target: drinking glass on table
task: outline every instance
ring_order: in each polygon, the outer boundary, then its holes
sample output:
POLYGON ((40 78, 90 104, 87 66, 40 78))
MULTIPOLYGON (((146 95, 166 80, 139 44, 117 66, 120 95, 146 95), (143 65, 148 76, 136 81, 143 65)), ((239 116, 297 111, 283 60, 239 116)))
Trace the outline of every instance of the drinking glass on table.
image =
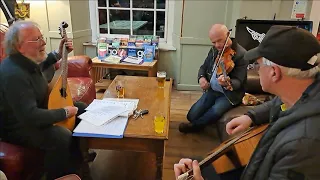
POLYGON ((165 119, 164 115, 162 115, 164 114, 159 112, 155 115, 154 120, 154 126, 155 132, 159 134, 164 133, 165 119))
POLYGON ((117 80, 115 83, 116 87, 117 97, 120 98, 124 98, 125 92, 125 81, 121 80, 117 80))
POLYGON ((166 72, 164 71, 158 71, 157 74, 158 87, 160 88, 164 88, 165 81, 166 77, 166 72))

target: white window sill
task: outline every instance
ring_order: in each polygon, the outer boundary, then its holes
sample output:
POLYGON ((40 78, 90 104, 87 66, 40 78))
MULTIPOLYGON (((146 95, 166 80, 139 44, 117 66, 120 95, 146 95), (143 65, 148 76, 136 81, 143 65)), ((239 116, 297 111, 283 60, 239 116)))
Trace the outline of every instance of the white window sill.
MULTIPOLYGON (((164 42, 160 42, 158 48, 160 51, 176 51, 176 48, 172 45, 164 42)), ((96 42, 85 42, 84 44, 83 42, 83 46, 96 46, 96 42)))

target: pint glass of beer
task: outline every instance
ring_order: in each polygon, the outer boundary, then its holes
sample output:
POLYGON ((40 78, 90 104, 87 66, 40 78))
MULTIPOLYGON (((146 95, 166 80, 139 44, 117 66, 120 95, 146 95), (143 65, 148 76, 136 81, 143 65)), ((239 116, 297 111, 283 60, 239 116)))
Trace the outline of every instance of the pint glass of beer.
POLYGON ((118 98, 124 98, 125 92, 125 86, 124 81, 121 81, 119 80, 115 82, 117 95, 118 98))
POLYGON ((157 74, 158 87, 160 88, 164 88, 164 85, 166 76, 166 72, 164 71, 158 71, 157 74))
POLYGON ((154 129, 156 133, 160 134, 164 132, 165 122, 165 118, 162 113, 159 113, 159 112, 155 115, 154 120, 154 129))

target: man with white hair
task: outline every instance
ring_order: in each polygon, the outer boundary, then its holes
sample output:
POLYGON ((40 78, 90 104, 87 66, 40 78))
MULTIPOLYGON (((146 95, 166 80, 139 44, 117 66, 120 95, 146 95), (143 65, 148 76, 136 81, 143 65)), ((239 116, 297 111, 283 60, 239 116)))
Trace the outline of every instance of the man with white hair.
MULTIPOLYGON (((80 102, 75 103, 75 106, 70 106, 58 109, 48 110, 47 104, 48 94, 48 86, 47 81, 42 72, 54 64, 60 59, 63 45, 66 42, 68 53, 73 50, 72 42, 65 39, 61 40, 58 52, 54 52, 47 54, 45 50, 46 42, 37 24, 30 21, 17 21, 6 31, 4 42, 7 58, 2 61, 0 67, 0 113, 1 135, 4 140, 19 145, 41 149, 45 152, 44 167, 47 174, 47 179, 51 180, 67 174, 76 173, 78 167, 83 165, 83 159, 78 142, 72 136, 72 132, 63 127, 53 125, 56 123, 84 112, 86 105, 80 102)), ((76 124, 80 121, 77 117, 76 124)))
MULTIPOLYGON (((320 105, 320 85, 319 60, 320 46, 318 41, 310 32, 296 27, 286 26, 272 26, 259 46, 247 52, 244 59, 257 61, 254 67, 259 69, 260 82, 263 90, 277 96, 274 99, 266 103, 260 105, 241 116, 233 119, 226 126, 226 130, 228 134, 234 134, 245 130, 252 126, 266 124, 270 124, 257 146, 248 164, 242 173, 241 179, 245 180, 268 179, 303 179, 316 180, 320 179, 320 158, 319 154, 320 150, 320 112, 318 108, 320 105)), ((183 166, 192 167, 192 160, 188 159, 182 159, 175 167, 176 177, 184 171, 183 166)), ((193 162, 193 166, 197 170, 195 180, 201 180, 202 178, 197 162, 193 162)), ((231 178, 237 180, 240 176, 231 178)))

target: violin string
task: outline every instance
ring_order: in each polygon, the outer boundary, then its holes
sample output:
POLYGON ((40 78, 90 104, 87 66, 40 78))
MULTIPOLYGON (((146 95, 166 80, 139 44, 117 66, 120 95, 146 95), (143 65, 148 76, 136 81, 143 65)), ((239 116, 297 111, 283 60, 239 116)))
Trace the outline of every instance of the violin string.
POLYGON ((194 175, 190 175, 192 176, 188 176, 186 180, 192 180, 194 177, 194 175))
MULTIPOLYGON (((219 60, 218 58, 218 63, 217 61, 212 72, 213 73, 217 68, 217 67, 219 64, 221 60, 221 58, 226 47, 227 42, 229 38, 231 35, 230 30, 227 38, 226 38, 223 49, 222 50, 219 54, 218 52, 218 57, 220 54, 219 60)), ((214 58, 214 53, 213 56, 214 58)))

